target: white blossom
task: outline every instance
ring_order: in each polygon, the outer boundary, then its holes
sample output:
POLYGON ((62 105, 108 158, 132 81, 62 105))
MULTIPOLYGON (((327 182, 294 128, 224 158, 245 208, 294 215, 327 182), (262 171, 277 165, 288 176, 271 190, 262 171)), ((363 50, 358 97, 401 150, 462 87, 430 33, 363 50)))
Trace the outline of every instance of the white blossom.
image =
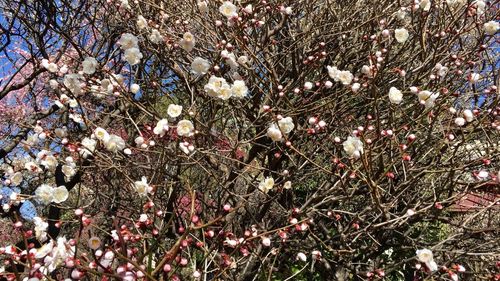
POLYGON ((292 188, 292 184, 291 181, 286 181, 283 186, 284 189, 290 189, 292 188))
POLYGON ((35 237, 41 242, 45 242, 47 239, 47 235, 48 223, 41 218, 39 217, 34 217, 33 220, 33 222, 35 226, 34 231, 35 229, 35 237))
POLYGON ((183 107, 181 105, 171 104, 170 104, 167 109, 167 113, 170 117, 175 118, 181 115, 183 107))
POLYGON ((137 22, 136 23, 139 29, 144 29, 148 27, 148 24, 146 19, 141 15, 139 15, 137 19, 137 22))
POLYGON ((228 1, 225 1, 219 8, 219 12, 223 14, 224 16, 228 18, 233 17, 238 15, 238 7, 237 7, 232 3, 228 1))
POLYGON ((210 68, 210 64, 209 61, 200 57, 197 57, 192 61, 191 66, 191 70, 194 74, 201 75, 206 74, 210 68))
POLYGON ((403 99, 403 95, 401 91, 394 87, 391 87, 389 91, 389 98, 391 103, 394 104, 399 104, 401 103, 403 99))
POLYGON ((95 58, 91 57, 86 57, 84 61, 82 63, 83 68, 83 72, 86 74, 91 74, 95 73, 96 69, 98 66, 99 65, 97 60, 95 58))
POLYGON ((122 50, 126 50, 132 48, 138 48, 138 41, 137 37, 132 34, 128 33, 123 33, 125 34, 122 34, 120 39, 119 39, 118 43, 122 49, 122 50))
POLYGON ((474 115, 472 111, 468 109, 466 110, 464 110, 463 113, 462 113, 464 117, 467 122, 472 122, 474 118, 474 115))
POLYGON ((189 32, 187 32, 183 34, 183 38, 180 42, 180 46, 185 50, 188 52, 189 52, 194 48, 196 41, 193 34, 189 32))
POLYGON ((295 126, 291 117, 285 117, 287 118, 283 118, 277 122, 280 129, 283 133, 288 134, 293 130, 295 126))
POLYGON ((215 76, 211 76, 208 82, 204 87, 204 89, 207 93, 208 95, 212 97, 217 97, 226 100, 230 98, 232 94, 231 87, 224 78, 215 76))
POLYGON ((130 65, 134 65, 138 64, 143 57, 143 55, 140 51, 139 49, 134 47, 135 48, 130 48, 124 51, 124 58, 130 65))
POLYGON ((182 120, 178 122, 177 127, 177 134, 180 136, 191 136, 195 133, 193 133, 194 129, 194 126, 192 122, 188 120, 182 120))
POLYGON ((274 141, 281 141, 282 139, 282 133, 281 131, 276 124, 271 124, 267 131, 267 136, 273 140, 274 141))
POLYGON ((457 117, 454 122, 456 122, 454 123, 458 126, 464 126, 466 122, 466 120, 465 119, 461 117, 457 117))
POLYGON ((107 140, 104 144, 107 150, 115 153, 124 149, 126 145, 124 140, 119 136, 114 134, 110 134, 108 139, 107 140))
POLYGON ((134 94, 136 94, 140 91, 140 87, 139 85, 134 83, 134 85, 133 83, 130 87, 130 91, 134 94))
POLYGON ((163 41, 163 37, 159 31, 160 30, 154 29, 152 29, 151 34, 149 36, 149 40, 154 43, 157 44, 161 43, 163 41))
POLYGON ((408 30, 404 28, 399 28, 401 29, 395 29, 395 37, 398 43, 403 43, 408 39, 409 35, 408 30))
POLYGON ((420 91, 418 94, 418 98, 420 103, 425 105, 426 108, 431 108, 434 106, 436 98, 439 97, 439 93, 433 93, 429 91, 420 91))
POLYGON ((98 127, 94 130, 94 134, 95 138, 106 143, 109 138, 109 133, 104 129, 100 127, 98 127))
POLYGON ((160 119, 157 124, 153 130, 153 133, 160 136, 161 137, 163 137, 168 130, 169 130, 168 121, 167 119, 160 119))
POLYGON ((69 193, 65 186, 60 186, 53 189, 53 200, 51 200, 55 203, 61 203, 67 200, 69 193))
POLYGON ((273 188, 274 184, 274 180, 272 177, 268 177, 266 178, 260 182, 258 187, 263 193, 267 193, 273 188))
POLYGON ((484 24, 484 30, 486 34, 490 35, 494 35, 500 28, 500 23, 496 21, 489 21, 484 24))
POLYGON ((352 136, 348 137, 346 141, 343 142, 343 148, 346 153, 351 157, 358 158, 363 154, 363 144, 361 140, 357 137, 350 137, 352 136))
POLYGON ((144 175, 141 179, 141 181, 135 181, 134 184, 134 189, 142 196, 147 196, 147 194, 152 192, 153 190, 153 188, 147 183, 147 179, 144 175))
POLYGON ((80 151, 80 155, 82 155, 82 157, 86 158, 91 155, 95 150, 95 149, 97 142, 94 140, 86 137, 86 138, 83 139, 81 143, 82 147, 82 148, 80 151))
POLYGON ((248 93, 248 89, 244 81, 240 80, 238 80, 234 82, 231 88, 232 96, 236 97, 237 98, 242 98, 246 97, 248 93))
POLYGON ((50 72, 52 73, 56 73, 58 71, 58 67, 57 64, 53 63, 54 62, 50 62, 46 59, 43 59, 41 65, 50 72))
POLYGON ((417 250, 416 253, 417 257, 419 261, 425 263, 429 262, 433 260, 433 254, 431 250, 427 249, 423 248, 425 249, 417 250))
POLYGON ((53 200, 53 195, 54 195, 53 191, 53 187, 50 187, 52 186, 45 184, 41 184, 35 191, 35 196, 38 201, 43 204, 46 205, 50 204, 53 200))

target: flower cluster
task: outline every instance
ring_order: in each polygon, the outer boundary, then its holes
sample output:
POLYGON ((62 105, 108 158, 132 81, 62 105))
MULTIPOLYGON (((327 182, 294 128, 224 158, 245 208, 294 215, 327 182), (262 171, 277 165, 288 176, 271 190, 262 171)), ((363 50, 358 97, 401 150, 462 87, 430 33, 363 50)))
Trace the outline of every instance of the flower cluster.
POLYGON ((124 60, 128 62, 130 65, 134 65, 138 64, 143 57, 143 55, 140 51, 138 44, 138 40, 137 37, 132 34, 128 33, 124 33, 119 40, 118 43, 123 51, 124 51, 124 60))
POLYGON ((219 98, 223 100, 227 100, 232 97, 238 98, 242 98, 246 97, 248 93, 248 89, 244 81, 238 80, 231 85, 223 78, 212 75, 207 83, 204 87, 205 92, 210 96, 219 98))

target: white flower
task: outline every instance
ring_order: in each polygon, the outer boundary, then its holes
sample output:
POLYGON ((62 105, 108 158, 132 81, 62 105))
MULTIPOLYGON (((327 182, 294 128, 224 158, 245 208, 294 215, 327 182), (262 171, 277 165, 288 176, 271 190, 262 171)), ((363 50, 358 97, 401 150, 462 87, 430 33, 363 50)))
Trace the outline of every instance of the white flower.
POLYGON ((96 69, 98 65, 98 61, 95 58, 91 57, 86 57, 82 64, 83 68, 83 72, 86 74, 91 74, 95 73, 96 69))
POLYGON ((247 7, 246 5, 244 9, 243 9, 245 13, 251 14, 253 12, 253 8, 252 4, 248 4, 247 7))
POLYGON ((290 189, 292 188, 292 184, 291 181, 286 181, 283 186, 284 189, 290 189))
POLYGON ((48 227, 48 223, 39 217, 34 217, 33 220, 35 227, 35 237, 41 242, 45 242, 47 239, 47 235, 46 231, 48 227))
POLYGON ((278 125, 281 131, 286 134, 290 133, 294 128, 294 126, 293 119, 290 117, 285 117, 287 118, 282 118, 282 119, 278 121, 278 125))
POLYGON ((354 78, 352 73, 349 71, 340 71, 338 78, 343 85, 347 85, 351 84, 351 83, 353 79, 354 78))
POLYGON ((136 137, 134 141, 136 144, 137 145, 139 146, 143 144, 145 140, 144 137, 140 136, 136 137))
POLYGON ((263 240, 261 242, 264 247, 269 247, 271 244, 271 239, 268 237, 264 237, 260 238, 263 240))
POLYGON ((68 191, 65 186, 60 186, 53 189, 53 198, 52 202, 57 203, 61 203, 67 200, 67 199, 69 195, 68 191))
POLYGON ((126 145, 124 140, 119 136, 112 133, 104 144, 107 150, 115 153, 124 149, 126 145))
POLYGON ((167 119, 160 119, 157 124, 153 130, 153 133, 157 135, 160 135, 160 137, 163 137, 168 130, 169 130, 168 121, 167 119))
POLYGON ((359 138, 355 137, 348 137, 346 141, 343 142, 343 148, 344 150, 350 157, 359 158, 362 153, 363 155, 363 144, 361 140, 359 138))
POLYGON ((394 87, 391 87, 389 91, 389 98, 391 103, 395 104, 399 104, 401 103, 403 99, 403 95, 401 91, 394 87))
POLYGON ((17 186, 22 182, 23 178, 23 174, 21 172, 17 172, 13 174, 9 177, 12 185, 17 186))
POLYGON ((35 191, 35 196, 37 200, 41 203, 45 205, 50 204, 53 200, 53 190, 54 188, 46 184, 41 184, 35 191))
POLYGON ((147 183, 147 179, 144 175, 141 179, 141 181, 135 181, 134 183, 134 187, 137 192, 142 196, 147 196, 147 194, 152 192, 153 190, 153 188, 147 183))
POLYGON ((182 120, 178 122, 177 127, 177 134, 180 136, 191 136, 193 135, 194 127, 193 123, 191 121, 187 120, 182 120))
POLYGON ((134 47, 135 48, 130 48, 124 51, 124 58, 130 65, 134 65, 138 64, 143 57, 143 56, 139 49, 134 47))
POLYGON ((425 11, 429 11, 431 7, 431 1, 429 0, 422 0, 420 3, 420 8, 421 8, 425 11))
POLYGON ((423 263, 427 263, 433 260, 433 254, 431 250, 427 249, 423 248, 425 249, 417 250, 416 253, 417 257, 419 261, 423 263))
POLYGON ((231 88, 232 96, 236 97, 237 98, 242 98, 246 97, 248 93, 248 89, 244 81, 240 80, 238 80, 234 82, 231 88))
POLYGON ((80 155, 82 155, 82 157, 86 158, 91 155, 95 150, 95 149, 97 142, 94 140, 86 137, 82 140, 81 145, 83 146, 81 150, 80 151, 80 155))
POLYGON ((208 71, 210 67, 210 65, 209 61, 200 57, 197 57, 192 61, 191 66, 191 70, 194 74, 201 75, 206 74, 208 71))
POLYGON ((159 31, 160 30, 154 29, 152 29, 151 34, 149 36, 150 41, 156 44, 158 44, 163 41, 163 37, 159 31))
POLYGON ((237 16, 238 9, 235 5, 228 1, 225 1, 219 8, 219 12, 223 14, 224 16, 228 18, 232 17, 237 16))
POLYGON ((57 64, 53 63, 50 63, 47 59, 43 59, 42 62, 42 66, 48 70, 49 72, 54 73, 58 71, 58 67, 57 64))
POLYGON ((249 61, 248 57, 246 56, 240 56, 239 58, 238 56, 237 62, 242 65, 244 65, 248 63, 249 61))
POLYGON ((123 51, 124 50, 132 48, 138 48, 138 41, 137 37, 132 34, 128 33, 124 33, 119 40, 118 43, 121 47, 123 51))
POLYGON ((274 141, 281 141, 282 139, 282 134, 280 130, 276 124, 271 124, 267 131, 267 136, 273 140, 274 141))
POLYGON ((329 76, 337 82, 339 81, 340 72, 337 67, 327 66, 328 74, 329 76))
POLYGON ((492 20, 484 24, 484 32, 489 35, 495 35, 500 27, 500 23, 497 22, 492 20))
POLYGON ((437 63, 435 67, 435 69, 437 72, 437 73, 440 77, 444 77, 447 73, 448 71, 448 67, 443 66, 439 63, 437 63))
POLYGON ((199 9, 201 13, 207 13, 208 11, 208 5, 206 1, 200 1, 197 3, 198 9, 199 9))
POLYGON ((194 48, 196 41, 193 34, 189 32, 187 32, 183 34, 183 38, 180 42, 181 47, 188 52, 189 52, 194 48))
POLYGON ((94 136, 99 140, 105 142, 109 139, 109 133, 104 129, 100 127, 97 127, 94 131, 94 136))
POLYGON ((76 174, 76 170, 72 166, 68 165, 63 165, 62 167, 62 171, 64 175, 68 178, 70 178, 76 174))
POLYGON ((139 92, 140 88, 140 86, 139 85, 134 83, 134 85, 133 83, 130 87, 130 91, 134 94, 137 94, 139 92))
POLYGON ((72 108, 77 108, 79 104, 78 105, 78 100, 76 99, 70 99, 69 102, 69 106, 72 108))
POLYGON ((300 252, 297 254, 297 259, 303 262, 306 262, 307 261, 307 257, 304 253, 300 252))
POLYGON ((78 95, 82 93, 82 87, 80 79, 82 78, 82 76, 78 74, 66 74, 64 77, 63 82, 64 86, 68 88, 70 91, 76 95, 78 95))
POLYGON ((456 122, 454 123, 458 126, 464 126, 466 122, 466 120, 465 119, 461 117, 457 117, 454 122, 456 122))
POLYGON ((44 261, 44 262, 47 267, 47 270, 50 272, 54 271, 57 267, 64 263, 67 258, 71 256, 74 252, 75 248, 74 246, 69 246, 65 237, 58 237, 56 246, 52 248, 52 251, 49 258, 49 260, 47 256, 44 261))
POLYGON ((477 10, 476 10, 479 15, 480 15, 484 14, 486 6, 486 3, 482 0, 478 0, 473 3, 476 5, 477 10))
POLYGON ((230 85, 226 83, 227 84, 223 84, 219 91, 217 95, 217 97, 223 100, 225 100, 229 99, 232 95, 232 90, 230 85))
POLYGON ((463 111, 463 115, 466 121, 468 122, 472 122, 474 118, 474 115, 472 111, 468 109, 463 111))
POLYGON ((238 65, 236 57, 234 53, 226 50, 222 50, 224 51, 221 51, 221 56, 225 61, 231 68, 232 70, 236 70, 238 67, 238 65))
POLYGON ((44 166, 46 169, 51 170, 55 170, 56 167, 58 163, 57 159, 54 156, 50 155, 46 155, 48 156, 44 157, 42 161, 40 161, 40 164, 44 166))
POLYGON ((181 150, 182 151, 186 154, 189 155, 190 153, 189 149, 188 148, 184 142, 180 142, 179 145, 179 147, 181 150))
POLYGON ((137 19, 137 22, 136 22, 139 29, 144 29, 148 27, 148 24, 146 19, 141 15, 139 15, 137 19))
POLYGON ((228 84, 224 78, 213 76, 211 76, 208 82, 204 87, 204 89, 210 97, 217 97, 225 100, 229 98, 230 98, 231 94, 232 94, 230 85, 228 84))
POLYGON ((438 268, 437 264, 434 260, 430 260, 432 261, 426 263, 426 265, 432 273, 433 272, 438 270, 438 268))
POLYGON ((439 93, 433 93, 429 91, 420 91, 418 94, 418 98, 420 103, 425 105, 426 108, 431 108, 434 106, 436 98, 439 97, 439 93))
POLYGON ((175 118, 181 115, 183 107, 181 105, 171 104, 170 104, 167 109, 167 113, 170 117, 175 118))
POLYGON ((395 37, 398 43, 403 43, 408 39, 409 35, 408 30, 404 28, 399 28, 401 29, 395 29, 395 37))
POLYGON ((266 178, 260 182, 258 188, 263 192, 267 194, 273 187, 274 185, 274 180, 272 177, 268 177, 266 178))
POLYGON ((51 253, 54 246, 54 241, 52 240, 51 239, 48 243, 44 244, 41 248, 37 249, 35 256, 36 259, 40 259, 46 256, 50 253, 51 253))

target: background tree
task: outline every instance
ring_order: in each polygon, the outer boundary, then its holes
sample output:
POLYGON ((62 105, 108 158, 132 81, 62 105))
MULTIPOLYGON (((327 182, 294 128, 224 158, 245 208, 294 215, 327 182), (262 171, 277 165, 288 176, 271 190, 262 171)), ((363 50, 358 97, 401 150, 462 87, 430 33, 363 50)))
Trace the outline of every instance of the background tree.
POLYGON ((314 0, 300 1, 156 1, 2 1, 1 23, 2 79, 0 83, 1 113, 2 202, 3 216, 11 218, 13 229, 23 234, 17 243, 9 240, 1 250, 5 266, 1 275, 7 280, 37 279, 212 280, 424 280, 431 277, 499 280, 499 133, 498 58, 499 2, 495 0, 349 1, 314 0))

